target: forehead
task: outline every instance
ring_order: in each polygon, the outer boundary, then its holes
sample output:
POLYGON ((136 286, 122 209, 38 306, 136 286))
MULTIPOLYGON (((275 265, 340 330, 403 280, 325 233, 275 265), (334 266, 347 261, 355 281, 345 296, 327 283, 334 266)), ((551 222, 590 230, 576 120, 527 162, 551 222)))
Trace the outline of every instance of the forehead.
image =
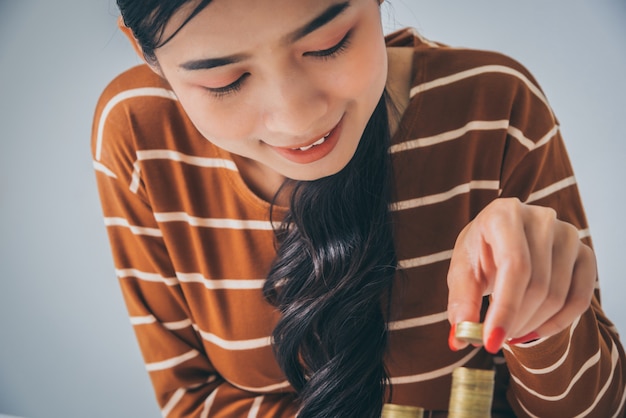
POLYGON ((197 1, 191 2, 181 8, 170 20, 164 30, 163 39, 167 39, 177 31, 176 35, 161 49, 165 50, 178 49, 182 46, 189 48, 205 45, 210 48, 212 53, 232 52, 233 48, 240 49, 244 46, 248 48, 283 37, 288 33, 305 25, 333 6, 343 4, 350 6, 357 3, 370 0, 212 0, 209 4, 188 22, 183 24, 197 5, 197 1))

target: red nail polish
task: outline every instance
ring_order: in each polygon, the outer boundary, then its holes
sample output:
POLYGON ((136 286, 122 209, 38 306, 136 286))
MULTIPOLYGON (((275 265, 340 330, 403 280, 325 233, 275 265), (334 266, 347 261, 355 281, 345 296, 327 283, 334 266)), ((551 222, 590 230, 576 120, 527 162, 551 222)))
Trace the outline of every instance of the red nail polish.
POLYGON ((539 336, 536 332, 533 332, 521 337, 510 339, 508 342, 509 345, 521 344, 530 342, 539 338, 539 336))
POLYGON ((485 345, 485 349, 492 354, 496 354, 499 350, 503 343, 506 336, 506 332, 502 327, 498 327, 493 329, 487 340, 485 345))
POLYGON ((452 324, 451 327, 448 341, 449 347, 452 351, 458 351, 458 349, 455 344, 456 322, 455 324, 452 324))

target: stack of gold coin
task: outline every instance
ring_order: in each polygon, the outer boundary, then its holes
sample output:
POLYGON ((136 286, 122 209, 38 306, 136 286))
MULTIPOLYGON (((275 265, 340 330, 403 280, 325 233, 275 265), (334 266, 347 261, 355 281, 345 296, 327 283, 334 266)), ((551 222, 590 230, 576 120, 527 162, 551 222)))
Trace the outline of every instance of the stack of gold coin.
POLYGON ((460 367, 454 370, 449 406, 448 418, 487 418, 491 416, 491 408, 493 395, 494 377, 495 372, 491 370, 472 369, 470 368, 460 367))
POLYGON ((404 405, 392 404, 387 403, 383 405, 382 413, 381 418, 423 418, 423 409, 418 407, 404 405))
MULTIPOLYGON (((463 367, 459 367, 453 371, 451 392, 450 396, 448 418, 489 418, 491 415, 491 408, 493 397, 495 370, 489 370, 475 369, 463 367)), ((483 328, 481 323, 461 322, 457 324, 455 334, 456 338, 475 345, 482 345, 482 340, 483 328)))

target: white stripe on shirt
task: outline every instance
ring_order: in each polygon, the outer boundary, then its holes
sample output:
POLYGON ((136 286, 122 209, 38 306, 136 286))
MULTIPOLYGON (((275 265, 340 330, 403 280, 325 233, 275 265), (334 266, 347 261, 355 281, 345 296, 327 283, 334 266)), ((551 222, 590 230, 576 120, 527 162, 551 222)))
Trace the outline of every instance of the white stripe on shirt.
POLYGON ((515 127, 511 126, 507 129, 507 132, 525 147, 531 151, 536 149, 546 144, 558 133, 559 129, 558 125, 555 124, 552 129, 539 140, 536 142, 526 137, 522 131, 515 127))
POLYGON ((141 181, 141 168, 138 161, 133 162, 133 172, 131 176, 131 181, 129 187, 129 189, 132 193, 137 194, 141 181))
POLYGON ((217 158, 202 157, 185 154, 174 150, 162 149, 155 149, 153 150, 140 150, 136 152, 137 158, 138 161, 157 160, 170 160, 178 162, 183 162, 187 164, 207 168, 223 168, 235 171, 239 171, 233 161, 227 159, 217 158))
POLYGON ((133 326, 140 325, 145 325, 155 323, 157 322, 155 317, 152 315, 147 315, 145 316, 132 316, 129 318, 131 323, 133 326))
POLYGON ((568 187, 576 184, 575 176, 570 176, 540 190, 538 190, 530 194, 524 203, 530 203, 539 200, 552 194, 568 187))
POLYGON ((137 269, 128 268, 130 269, 116 269, 116 274, 119 279, 133 277, 143 281, 154 282, 160 282, 165 284, 169 286, 175 286, 179 284, 177 277, 165 277, 157 273, 153 273, 141 271, 137 269))
POLYGON ((140 161, 155 160, 170 160, 180 162, 205 168, 223 168, 235 171, 239 171, 233 161, 225 159, 217 158, 200 157, 181 153, 177 151, 164 149, 158 149, 156 150, 143 150, 137 151, 137 159, 133 165, 134 169, 132 174, 131 181, 129 188, 132 192, 136 194, 139 188, 141 181, 141 172, 140 161))
POLYGON ((543 395, 525 385, 520 379, 513 375, 510 376, 517 384, 531 394, 540 399, 552 402, 564 399, 570 392, 574 385, 578 382, 585 372, 595 365, 600 361, 602 348, 600 348, 595 354, 584 363, 575 375, 571 379, 567 388, 560 394, 551 396, 547 395, 543 395))
POLYGON ((147 371, 151 372, 155 371, 159 371, 175 367, 198 356, 200 354, 197 350, 193 349, 179 356, 173 357, 162 361, 154 362, 147 363, 145 364, 147 371))
POLYGON ((468 193, 472 190, 500 190, 500 183, 496 180, 473 180, 471 182, 459 185, 447 191, 427 196, 420 197, 403 201, 392 203, 390 209, 393 211, 398 211, 434 204, 443 202, 459 195, 468 193))
MULTIPOLYGON (((193 326, 191 321, 189 318, 179 321, 165 322, 159 324, 169 330, 178 330, 193 326)), ((131 316, 130 321, 133 326, 148 325, 153 324, 158 322, 156 318, 152 315, 147 315, 145 316, 131 316)))
MULTIPOLYGON (((602 388, 598 392, 594 401, 588 408, 572 418, 580 418, 587 417, 591 411, 595 408, 610 386, 611 383, 615 374, 615 370, 618 364, 619 356, 615 343, 613 343, 611 351, 611 372, 608 377, 606 382, 602 388)), ((533 414, 520 402, 520 405, 529 416, 533 418, 542 418, 533 414)), ((550 400, 545 398, 552 398, 539 394, 535 394, 535 396, 541 399, 550 400)), ((617 417, 621 407, 617 411, 613 416, 613 418, 617 417)), ((622 404, 624 402, 622 399, 622 404)))
POLYGON ((117 179, 117 177, 115 173, 103 164, 99 162, 94 160, 93 162, 93 166, 96 171, 101 172, 109 177, 116 179, 117 179))
POLYGON ((514 76, 524 83, 534 95, 540 99, 546 106, 552 112, 547 100, 545 96, 539 88, 533 83, 522 73, 510 67, 499 65, 485 65, 466 70, 447 76, 441 77, 437 79, 417 85, 410 90, 410 97, 412 98, 416 95, 435 88, 447 85, 469 78, 488 73, 500 73, 514 76))
POLYGON ((187 391, 183 388, 178 388, 170 398, 166 404, 161 410, 162 417, 167 417, 173 409, 180 401, 187 391))
POLYGON ((254 398, 254 401, 252 405, 248 414, 247 418, 257 418, 260 408, 261 405, 264 399, 264 396, 259 396, 254 398))
MULTIPOLYGON (((567 360, 571 346, 572 338, 575 331, 580 322, 581 317, 579 315, 572 323, 570 326, 568 340, 568 344, 566 349, 562 356, 555 362, 551 365, 543 368, 530 368, 524 365, 521 366, 529 373, 537 375, 550 373, 554 371, 559 367, 567 360)), ((516 345, 517 348, 524 349, 532 348, 549 339, 547 338, 543 338, 524 344, 516 345)), ((508 344, 504 344, 503 349, 513 354, 513 351, 508 344)))
POLYGON ((462 127, 434 135, 415 139, 403 142, 393 145, 389 148, 389 153, 396 153, 418 148, 430 146, 449 141, 460 138, 461 137, 469 132, 479 130, 506 130, 509 126, 510 121, 507 118, 502 120, 486 121, 478 120, 470 121, 462 127))
POLYGON ((160 229, 156 228, 148 227, 142 227, 130 224, 125 218, 117 217, 105 217, 104 222, 106 226, 115 226, 128 228, 133 234, 138 235, 144 235, 158 237, 162 237, 162 233, 160 229))
POLYGON ((445 367, 428 372, 418 374, 403 376, 390 377, 390 382, 392 385, 403 384, 410 384, 438 378, 452 373, 456 368, 464 365, 473 357, 480 352, 481 348, 479 347, 474 349, 468 354, 460 360, 445 367))
POLYGON ((448 311, 442 312, 409 319, 388 322, 388 331, 394 331, 412 328, 429 325, 440 322, 446 321, 448 317, 448 311))
POLYGON ((441 252, 409 259, 401 260, 398 263, 398 267, 401 269, 405 269, 424 266, 425 265, 432 264, 443 261, 451 259, 453 250, 447 250, 441 252))
POLYGON ((244 279, 240 280, 234 279, 226 279, 214 280, 208 279, 199 273, 185 273, 177 272, 176 274, 180 282, 189 283, 202 283, 207 289, 212 290, 230 289, 237 290, 259 289, 263 288, 266 279, 244 279))
POLYGON ((162 213, 154 213, 154 216, 157 222, 185 222, 192 226, 214 228, 252 230, 266 230, 270 231, 274 229, 270 221, 258 220, 248 220, 221 218, 202 218, 193 216, 183 212, 166 212, 162 213))
POLYGON ((217 346, 226 350, 236 351, 243 350, 250 350, 270 346, 272 342, 272 337, 262 337, 253 339, 239 340, 226 340, 212 333, 199 329, 197 325, 194 325, 194 329, 200 334, 203 339, 217 346))
POLYGON ((105 124, 109 114, 116 105, 127 99, 138 97, 160 97, 174 100, 178 100, 173 91, 163 88, 148 87, 142 88, 132 89, 119 93, 109 100, 109 102, 104 107, 99 120, 96 141, 96 147, 95 157, 98 162, 101 158, 103 135, 105 124))
POLYGON ((522 131, 514 126, 510 126, 510 121, 506 119, 492 121, 476 120, 468 122, 462 127, 430 136, 414 139, 396 144, 389 147, 389 152, 393 154, 414 149, 431 146, 458 139, 470 132, 475 131, 502 130, 506 130, 508 134, 517 140, 522 145, 531 151, 536 149, 548 143, 559 131, 559 127, 555 124, 551 130, 536 142, 526 137, 522 131))
POLYGON ((209 413, 212 406, 217 395, 217 390, 218 392, 219 388, 217 388, 208 396, 203 405, 203 409, 200 415, 200 418, 207 418, 209 417, 209 413))
POLYGON ((269 385, 261 387, 252 387, 240 385, 234 382, 229 382, 234 386, 242 390, 249 392, 270 392, 287 388, 291 386, 288 381, 284 381, 279 383, 269 385))

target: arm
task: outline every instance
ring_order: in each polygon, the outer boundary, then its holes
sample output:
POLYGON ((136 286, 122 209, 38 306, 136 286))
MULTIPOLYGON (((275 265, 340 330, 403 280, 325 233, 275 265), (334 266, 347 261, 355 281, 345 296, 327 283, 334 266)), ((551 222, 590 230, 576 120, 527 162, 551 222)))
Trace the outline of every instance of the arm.
MULTIPOLYGON (((467 320, 478 321, 481 297, 490 294, 491 303, 486 316, 484 341, 488 351, 496 352, 502 347, 511 376, 508 399, 519 416, 619 416, 623 415, 626 366, 624 352, 615 329, 602 312, 594 258, 583 209, 565 148, 554 115, 528 73, 532 87, 520 83, 511 111, 508 141, 501 171, 501 197, 488 206, 462 231, 456 244, 449 274, 449 316, 451 323, 467 320)), ((452 339, 453 349, 463 345, 452 339)))
POLYGON ((117 108, 108 114, 102 137, 98 142, 98 126, 106 100, 102 100, 96 113, 93 142, 97 184, 117 275, 134 330, 161 410, 166 417, 200 416, 223 417, 243 416, 274 417, 291 417, 296 413, 292 394, 269 394, 253 393, 233 386, 222 378, 204 350, 202 341, 195 329, 192 316, 176 276, 174 267, 160 229, 154 217, 149 198, 141 184, 132 188, 135 157, 133 138, 133 126, 127 114, 117 108))

